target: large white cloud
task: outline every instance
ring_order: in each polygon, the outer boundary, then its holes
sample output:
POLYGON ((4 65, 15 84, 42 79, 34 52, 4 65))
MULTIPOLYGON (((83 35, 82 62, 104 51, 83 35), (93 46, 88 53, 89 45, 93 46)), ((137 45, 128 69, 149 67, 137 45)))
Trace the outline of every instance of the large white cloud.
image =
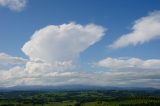
MULTIPOLYGON (((24 53, 28 56, 29 56, 29 60, 27 60, 26 64, 22 66, 15 66, 11 67, 8 69, 1 69, 1 73, 0 78, 1 80, 0 85, 3 86, 25 85, 53 85, 68 84, 72 83, 73 84, 80 83, 83 79, 85 75, 85 74, 80 73, 82 72, 76 72, 75 63, 73 63, 79 56, 81 52, 85 50, 90 46, 94 44, 102 38, 106 29, 101 26, 100 26, 93 24, 83 25, 72 23, 68 23, 70 24, 56 25, 51 25, 39 30, 34 33, 29 41, 25 43, 22 49, 24 53), (82 76, 78 76, 81 75, 82 74, 82 76)), ((15 58, 13 57, 9 56, 11 57, 9 58, 15 58)))
POLYGON ((147 69, 160 69, 160 59, 152 59, 144 60, 137 58, 122 59, 118 58, 112 58, 108 57, 108 58, 101 60, 97 63, 95 64, 102 67, 104 67, 114 69, 119 69, 123 68, 121 69, 127 68, 131 68, 136 69, 134 68, 147 69))
POLYGON ((26 5, 27 0, 0 0, 0 6, 7 7, 12 10, 15 11, 21 11, 26 5))
POLYGON ((29 41, 25 43, 22 49, 23 51, 30 58, 27 60, 22 58, 16 57, 11 56, 3 53, 0 54, 0 60, 1 64, 16 64, 8 68, 0 69, 1 74, 0 75, 0 86, 5 86, 24 85, 55 85, 76 83, 80 83, 83 78, 84 74, 81 77, 81 72, 76 72, 75 69, 76 71, 74 60, 78 58, 81 52, 82 52, 95 43, 101 39, 106 29, 101 26, 100 26, 93 24, 83 25, 72 23, 68 23, 70 24, 56 25, 51 25, 39 30, 34 33, 29 41), (23 63, 23 61, 25 65, 18 65, 22 63, 23 63), (76 78, 77 80, 74 79, 76 78))
POLYGON ((114 49, 119 48, 125 47, 129 45, 133 45, 142 44, 150 41, 151 40, 155 39, 160 38, 160 11, 157 11, 150 13, 148 16, 144 17, 141 18, 136 21, 135 22, 132 28, 133 31, 130 33, 123 35, 118 39, 114 42, 112 43, 114 44, 109 45, 109 47, 114 49))
POLYGON ((22 51, 32 60, 41 60, 46 62, 65 61, 70 61, 75 59, 78 58, 79 54, 95 43, 101 39, 104 34, 105 30, 106 29, 101 26, 100 26, 93 24, 83 25, 72 23, 68 23, 70 24, 54 25, 50 25, 35 32, 32 36, 30 40, 23 46, 22 51))

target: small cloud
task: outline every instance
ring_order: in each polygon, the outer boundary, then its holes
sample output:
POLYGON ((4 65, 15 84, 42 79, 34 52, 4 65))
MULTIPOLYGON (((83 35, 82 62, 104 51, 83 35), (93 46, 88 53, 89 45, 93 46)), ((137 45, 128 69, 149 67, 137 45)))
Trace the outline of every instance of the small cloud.
POLYGON ((0 64, 7 64, 16 65, 20 64, 18 65, 23 64, 25 64, 27 61, 27 59, 24 59, 20 57, 14 57, 9 55, 5 53, 0 53, 0 64))
POLYGON ((109 44, 109 48, 115 49, 125 47, 130 45, 134 45, 134 46, 136 45, 145 43, 150 41, 154 39, 160 38, 160 11, 156 11, 151 13, 147 16, 145 17, 143 17, 135 21, 135 23, 132 28, 133 30, 132 32, 127 34, 123 35, 118 39, 110 45, 109 44))
POLYGON ((144 60, 137 58, 130 58, 126 59, 120 58, 114 58, 108 57, 108 58, 101 60, 97 63, 95 64, 101 67, 103 67, 113 69, 126 69, 124 68, 130 69, 128 68, 135 69, 160 69, 160 59, 152 59, 144 60))
POLYGON ((19 11, 23 10, 26 5, 27 1, 28 0, 0 0, 0 6, 9 8, 11 10, 15 11, 19 11))

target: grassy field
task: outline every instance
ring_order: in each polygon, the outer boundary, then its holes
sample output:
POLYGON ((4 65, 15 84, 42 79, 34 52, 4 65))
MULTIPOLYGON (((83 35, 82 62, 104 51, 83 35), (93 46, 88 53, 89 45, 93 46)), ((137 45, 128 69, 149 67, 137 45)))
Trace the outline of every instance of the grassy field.
POLYGON ((0 92, 0 106, 160 106, 160 91, 133 91, 111 90, 107 90, 105 91, 20 91, 4 92, 0 92))

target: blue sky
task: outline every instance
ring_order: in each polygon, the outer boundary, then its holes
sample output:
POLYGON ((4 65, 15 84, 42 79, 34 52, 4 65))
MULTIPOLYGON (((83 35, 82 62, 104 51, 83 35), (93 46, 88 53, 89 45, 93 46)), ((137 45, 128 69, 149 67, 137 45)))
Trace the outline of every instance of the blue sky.
POLYGON ((0 7, 0 11, 1 15, 0 26, 1 31, 0 32, 1 37, 0 42, 0 51, 3 52, 18 56, 24 56, 20 49, 26 41, 30 38, 34 31, 46 26, 53 24, 57 25, 65 23, 74 22, 82 24, 94 23, 108 28, 108 31, 102 40, 88 50, 83 54, 88 55, 86 57, 90 56, 90 51, 102 51, 101 54, 103 56, 126 56, 126 55, 146 58, 159 58, 159 53, 156 49, 152 49, 158 45, 158 40, 150 42, 150 44, 141 45, 140 47, 130 47, 114 51, 110 51, 106 49, 106 45, 109 44, 123 34, 129 32, 132 25, 134 21, 141 17, 146 16, 150 12, 160 9, 158 0, 154 1, 150 1, 142 0, 141 1, 135 0, 126 0, 122 1, 106 0, 99 1, 95 0, 96 1, 90 0, 75 1, 73 0, 67 1, 59 0, 61 1, 55 0, 56 1, 49 0, 46 2, 43 0, 35 1, 30 0, 32 1, 28 1, 27 5, 23 11, 21 12, 10 11, 9 9, 0 7), (134 53, 130 51, 139 51, 139 53, 134 53), (144 54, 143 51, 146 51, 150 53, 144 54))
MULTIPOLYGON (((127 67, 119 68, 119 67, 115 69, 116 65, 112 67, 108 66, 108 63, 102 64, 98 64, 102 61, 110 57, 117 60, 113 64, 120 60, 125 61, 135 58, 140 59, 145 64, 149 64, 145 61, 153 60, 159 63, 148 65, 153 66, 159 65, 160 53, 159 47, 160 45, 159 41, 160 39, 159 35, 155 35, 160 33, 156 30, 157 34, 150 34, 146 36, 152 36, 150 39, 143 42, 137 40, 136 44, 132 44, 136 42, 136 41, 130 42, 123 47, 114 47, 117 49, 109 48, 108 46, 113 44, 124 35, 127 35, 133 32, 133 26, 136 25, 135 21, 141 19, 144 17, 158 17, 156 21, 152 22, 159 22, 160 1, 156 0, 155 1, 139 0, 14 0, 10 2, 18 1, 22 3, 22 6, 18 4, 14 6, 11 6, 15 4, 9 3, 7 4, 4 0, 0 0, 0 53, 4 53, 2 56, 5 54, 11 59, 20 58, 24 58, 20 61, 26 60, 22 63, 23 68, 18 65, 21 71, 31 61, 35 61, 35 57, 27 51, 29 49, 22 50, 27 41, 32 41, 31 37, 34 35, 35 31, 39 31, 44 28, 50 25, 55 25, 55 26, 72 23, 72 21, 75 25, 80 25, 83 27, 90 24, 94 24, 95 27, 100 26, 106 29, 103 36, 103 29, 97 27, 97 29, 102 30, 100 40, 95 39, 94 44, 90 45, 90 44, 85 47, 80 49, 78 54, 74 55, 79 55, 75 63, 79 70, 85 70, 86 73, 89 71, 96 70, 96 72, 99 70, 116 70, 116 72, 121 72, 122 69, 128 70, 132 70, 127 67), (95 66, 92 64, 96 64, 95 66)), ((157 68, 155 69, 150 67, 146 69, 147 68, 139 67, 135 67, 136 72, 143 70, 142 75, 144 70, 155 70, 155 73, 160 73, 157 68)), ((30 84, 24 78, 19 84, 25 83, 30 84)), ((137 66, 137 64, 129 64, 124 62, 123 65, 130 65, 137 66)), ((59 56, 52 59, 62 60, 59 56)), ((146 86, 151 86, 151 84, 146 81, 146 86)), ((160 82, 160 76, 155 80, 160 82)), ((160 86, 155 82, 155 88, 160 86)), ((121 86, 119 81, 118 84, 112 86, 121 86)), ((17 67, 17 64, 14 64, 12 68, 17 67)), ((136 30, 134 35, 139 34, 136 30)), ((41 60, 40 56, 45 54, 42 54, 37 58, 41 60)), ((159 23, 156 28, 160 28, 159 23)), ((125 84, 131 86, 135 84, 125 84)), ((75 69, 70 68, 71 72, 75 69)), ((145 38, 145 37, 145 34, 141 35, 145 38)), ((32 48, 32 44, 28 47, 32 48)), ((11 84, 6 84, 7 87, 11 84)), ((68 53, 69 56, 73 54, 68 53)), ((146 80, 152 80, 152 78, 148 79, 146 80)), ((50 47, 52 49, 52 43, 50 47)), ((42 60, 45 60, 43 56, 42 60)), ((2 70, 5 67, 1 67, 2 70)), ((100 77, 99 75, 94 77, 100 77)), ((100 82, 96 82, 101 85, 100 82)), ((55 48, 52 52, 54 53, 55 48)), ((56 52, 61 53, 62 51, 56 52)), ((20 79, 15 78, 19 81, 20 79)), ((138 23, 143 23, 142 21, 138 23)), ((5 64, 4 62, 0 64, 5 64)), ((11 63, 7 63, 6 67, 7 65, 11 63)), ((48 73, 47 71, 43 73, 48 73)), ((153 74, 152 72, 147 72, 153 74)), ((42 82, 45 80, 39 82, 39 83, 42 82)), ((145 30, 147 31, 147 27, 145 30)), ((33 80, 31 84, 33 84, 33 80)), ((48 57, 47 55, 47 61, 48 57)))

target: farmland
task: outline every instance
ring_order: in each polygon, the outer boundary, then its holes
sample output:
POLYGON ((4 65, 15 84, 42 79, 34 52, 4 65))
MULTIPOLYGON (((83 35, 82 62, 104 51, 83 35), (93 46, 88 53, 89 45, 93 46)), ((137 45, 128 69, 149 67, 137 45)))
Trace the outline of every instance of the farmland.
POLYGON ((160 106, 160 92, 159 90, 151 91, 139 91, 121 90, 80 90, 76 91, 14 91, 0 92, 0 106, 160 106))

